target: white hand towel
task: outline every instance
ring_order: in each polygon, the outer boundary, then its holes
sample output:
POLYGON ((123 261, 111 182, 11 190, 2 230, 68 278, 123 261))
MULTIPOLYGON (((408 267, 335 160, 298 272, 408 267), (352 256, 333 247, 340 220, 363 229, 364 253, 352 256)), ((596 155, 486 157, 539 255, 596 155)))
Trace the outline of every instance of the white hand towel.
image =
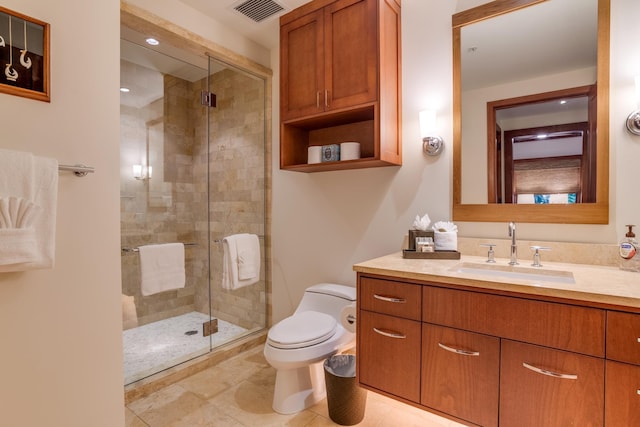
POLYGON ((185 267, 184 244, 180 243, 169 243, 165 244, 147 245, 139 247, 141 277, 141 291, 143 296, 146 296, 165 291, 183 288, 186 282, 185 273, 185 267))
POLYGON ((260 249, 258 236, 254 234, 240 234, 237 241, 238 261, 238 279, 241 281, 250 279, 259 278, 260 270, 260 249))
POLYGON ((245 233, 228 236, 223 239, 223 270, 222 285, 223 289, 232 290, 253 284, 259 281, 260 271, 260 250, 258 237, 254 234, 248 234, 245 233))
POLYGON ((58 165, 57 160, 35 156, 30 153, 6 150, 0 150, 0 272, 20 271, 43 268, 53 268, 55 256, 55 234, 57 203, 58 165))

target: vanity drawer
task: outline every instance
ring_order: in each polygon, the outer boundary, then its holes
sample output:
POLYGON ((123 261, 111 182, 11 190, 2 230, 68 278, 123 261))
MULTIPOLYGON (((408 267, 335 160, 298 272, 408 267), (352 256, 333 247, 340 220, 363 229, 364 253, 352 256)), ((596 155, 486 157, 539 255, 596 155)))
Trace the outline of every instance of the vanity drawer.
POLYGON ((632 426, 636 426, 640 425, 640 367, 632 365, 610 361, 606 361, 605 398, 605 427, 632 426))
POLYGON ((421 320, 421 292, 422 286, 408 283, 388 280, 370 278, 361 276, 359 282, 359 288, 358 303, 360 308, 366 310, 414 320, 421 320))
POLYGON ((423 321, 475 332, 561 349, 598 357, 604 357, 605 337, 605 310, 513 297, 468 291, 455 290, 430 286, 425 286, 423 292, 423 321))
POLYGON ((606 358, 623 362, 626 362, 640 365, 640 315, 636 314, 620 312, 608 311, 607 315, 606 358))
POLYGON ((416 403, 420 402, 421 332, 421 322, 365 311, 361 311, 358 317, 358 330, 357 334, 358 344, 357 355, 358 359, 356 365, 358 382, 362 385, 391 394, 416 403))

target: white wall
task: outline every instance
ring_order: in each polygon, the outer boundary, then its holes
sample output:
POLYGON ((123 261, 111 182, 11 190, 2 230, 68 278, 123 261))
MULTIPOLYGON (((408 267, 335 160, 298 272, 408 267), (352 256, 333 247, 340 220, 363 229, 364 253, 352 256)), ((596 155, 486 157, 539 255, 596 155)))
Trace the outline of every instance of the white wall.
POLYGON ((96 167, 96 173, 80 179, 69 173, 60 173, 58 197, 55 268, 18 273, 0 273, 0 425, 30 427, 120 426, 124 424, 121 333, 119 229, 119 135, 118 131, 119 109, 119 2, 115 0, 92 1, 70 0, 4 0, 2 6, 49 23, 51 27, 51 104, 0 93, 0 148, 28 151, 69 164, 82 163, 96 167))
MULTIPOLYGON (((316 282, 331 281, 354 284, 353 263, 399 250, 402 236, 411 225, 415 215, 428 213, 433 221, 449 219, 451 208, 452 168, 451 145, 452 84, 451 75, 451 14, 487 1, 463 1, 419 0, 402 0, 403 72, 403 167, 307 174, 279 170, 278 145, 274 144, 273 173, 273 281, 274 321, 286 316, 292 312, 306 287, 316 282), (426 158, 421 153, 418 126, 418 112, 427 107, 436 107, 442 136, 448 146, 439 158, 426 158)), ((518 224, 519 238, 526 239, 580 242, 615 243, 624 235, 624 223, 640 224, 637 169, 640 161, 640 137, 631 136, 623 127, 626 117, 634 108, 633 76, 640 73, 640 52, 634 46, 637 35, 637 24, 632 17, 640 15, 640 3, 635 0, 611 0, 611 120, 610 225, 518 224)), ((507 225, 502 223, 460 223, 460 236, 507 238, 507 225)), ((278 127, 274 125, 274 141, 279 141, 278 127)), ((278 123, 278 110, 274 108, 274 123, 278 123)), ((279 64, 275 52, 271 64, 279 64)))

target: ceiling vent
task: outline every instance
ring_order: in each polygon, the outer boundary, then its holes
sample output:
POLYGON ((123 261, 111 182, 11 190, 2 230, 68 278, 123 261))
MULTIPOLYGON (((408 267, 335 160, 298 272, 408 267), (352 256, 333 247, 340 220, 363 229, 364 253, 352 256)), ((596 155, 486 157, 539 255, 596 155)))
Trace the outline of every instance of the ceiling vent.
POLYGON ((241 2, 233 8, 237 12, 245 16, 258 23, 277 14, 285 9, 282 5, 273 0, 247 0, 241 2))

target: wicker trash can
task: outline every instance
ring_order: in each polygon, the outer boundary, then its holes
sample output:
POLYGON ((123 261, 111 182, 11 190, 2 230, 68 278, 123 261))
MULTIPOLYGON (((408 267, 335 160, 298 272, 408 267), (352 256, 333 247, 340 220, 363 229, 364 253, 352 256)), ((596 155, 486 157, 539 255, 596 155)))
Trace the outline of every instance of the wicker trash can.
POLYGON ((356 370, 356 360, 354 355, 334 355, 324 361, 324 372, 327 394, 327 400, 329 416, 335 423, 348 426, 357 424, 363 420, 366 403, 367 391, 359 387, 357 383, 355 374, 356 370))

